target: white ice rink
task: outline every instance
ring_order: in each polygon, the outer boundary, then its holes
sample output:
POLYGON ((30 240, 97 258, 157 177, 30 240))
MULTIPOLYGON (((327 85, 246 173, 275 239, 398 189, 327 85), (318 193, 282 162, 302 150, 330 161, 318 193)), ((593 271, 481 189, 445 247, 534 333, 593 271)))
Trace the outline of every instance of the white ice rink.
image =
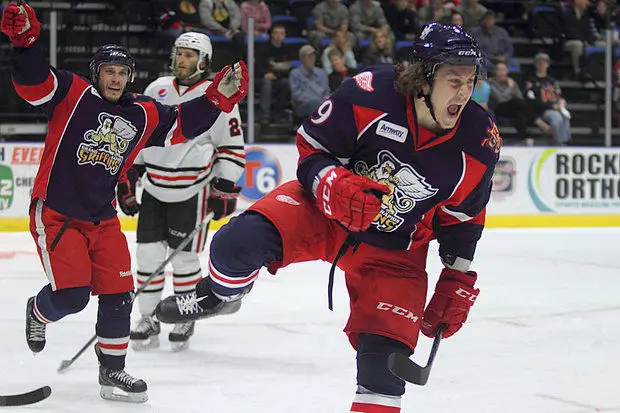
MULTIPOLYGON (((168 326, 164 327, 160 348, 150 353, 128 352, 127 371, 148 382, 150 399, 146 404, 134 405, 102 400, 98 394, 96 357, 90 348, 64 375, 55 372, 61 360, 70 358, 93 334, 97 300, 93 298, 87 310, 48 327, 47 348, 34 358, 24 340, 25 299, 39 290, 45 281, 30 235, 24 233, 0 234, 0 394, 20 393, 48 383, 54 390, 50 398, 36 405, 18 408, 0 408, 0 411, 62 412, 255 413, 348 413, 355 385, 355 355, 342 331, 349 309, 342 274, 338 273, 335 289, 335 312, 327 310, 326 288, 329 266, 324 263, 306 263, 287 268, 275 276, 263 273, 238 314, 199 322, 188 352, 171 354, 167 340, 168 326)), ((443 341, 427 386, 408 386, 402 412, 454 413, 563 413, 620 412, 620 229, 580 229, 576 230, 487 230, 478 248, 475 268, 479 273, 480 296, 470 315, 469 323, 455 336, 443 341)), ((433 287, 440 267, 435 243, 431 249, 428 268, 433 287)), ((424 363, 430 346, 430 340, 422 337, 414 360, 424 363)), ((131 249, 135 251, 134 234, 130 232, 131 249)))

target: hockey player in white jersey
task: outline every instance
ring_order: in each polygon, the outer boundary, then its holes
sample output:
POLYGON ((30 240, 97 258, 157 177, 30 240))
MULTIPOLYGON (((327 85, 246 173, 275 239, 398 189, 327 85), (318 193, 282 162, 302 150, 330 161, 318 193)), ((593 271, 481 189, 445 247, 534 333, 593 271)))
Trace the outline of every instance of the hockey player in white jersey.
MULTIPOLYGON (((243 173, 245 163, 244 142, 239 110, 236 106, 231 113, 222 113, 213 126, 199 137, 180 145, 163 148, 149 148, 141 151, 124 181, 119 184, 118 199, 121 209, 128 215, 139 213, 137 233, 137 281, 140 286, 165 259, 168 252, 177 248, 182 241, 211 210, 216 220, 233 213, 240 188, 234 184, 243 173), (135 193, 136 181, 146 172, 141 204, 137 203, 135 193)), ((152 97, 164 104, 178 104, 202 95, 211 82, 207 80, 212 53, 210 38, 202 33, 189 32, 178 36, 172 49, 171 66, 174 76, 159 77, 145 89, 144 94, 152 97)), ((140 319, 131 331, 130 338, 134 350, 145 350, 159 346, 160 324, 152 315, 161 298, 165 280, 164 272, 156 275, 138 298, 140 319)), ((192 242, 172 259, 174 294, 186 294, 194 291, 196 284, 202 277, 198 254, 203 251, 207 236, 206 226, 192 242)), ((187 347, 194 330, 194 322, 176 324, 168 336, 174 352, 187 347)), ((170 139, 185 140, 181 131, 170 139)))

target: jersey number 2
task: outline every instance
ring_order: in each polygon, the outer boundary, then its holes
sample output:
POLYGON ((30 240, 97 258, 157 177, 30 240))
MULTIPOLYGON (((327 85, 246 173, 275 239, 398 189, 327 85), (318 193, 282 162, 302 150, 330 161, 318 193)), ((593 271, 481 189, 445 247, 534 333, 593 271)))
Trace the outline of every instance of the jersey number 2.
POLYGON ((241 132, 239 122, 237 118, 230 118, 229 123, 229 128, 230 136, 232 137, 241 135, 241 132))

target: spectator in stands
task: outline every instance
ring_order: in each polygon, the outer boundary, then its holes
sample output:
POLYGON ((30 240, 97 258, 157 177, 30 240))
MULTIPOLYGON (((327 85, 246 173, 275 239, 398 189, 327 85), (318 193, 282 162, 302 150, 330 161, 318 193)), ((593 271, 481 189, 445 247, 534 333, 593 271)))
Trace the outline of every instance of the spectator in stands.
POLYGON ((294 56, 291 56, 283 44, 286 37, 286 31, 284 26, 276 23, 270 30, 270 38, 268 42, 258 45, 256 56, 256 69, 259 80, 260 88, 260 101, 261 117, 260 122, 263 124, 282 121, 285 116, 284 114, 290 102, 289 74, 294 56), (274 110, 272 113, 272 105, 274 110))
POLYGON ((200 0, 177 0, 166 2, 156 3, 154 7, 157 14, 158 23, 162 32, 175 38, 185 32, 193 31, 202 32, 206 32, 203 26, 198 10, 200 0))
POLYGON ((395 59, 393 43, 392 39, 386 31, 377 31, 374 35, 370 44, 364 51, 362 57, 362 66, 365 68, 373 65, 386 64, 393 64, 395 59))
POLYGON ((235 53, 240 59, 243 55, 244 47, 244 34, 240 31, 241 23, 241 14, 239 6, 232 0, 200 0, 199 11, 203 26, 213 35, 225 36, 232 40, 235 48, 235 53))
POLYGON ((371 39, 375 33, 381 30, 385 30, 389 31, 390 29, 383 10, 380 5, 371 0, 358 0, 349 7, 351 26, 351 30, 356 37, 357 41, 371 39))
POLYGON ((526 100, 535 119, 535 124, 544 132, 552 135, 556 142, 561 145, 565 145, 569 143, 571 138, 570 125, 570 114, 566 108, 566 102, 562 97, 560 88, 557 82, 553 78, 548 75, 548 69, 551 63, 549 56, 544 53, 540 53, 535 56, 535 62, 536 74, 526 82, 526 100))
POLYGON ((314 46, 316 50, 321 50, 321 44, 324 39, 334 37, 339 30, 348 36, 349 42, 355 49, 357 44, 355 35, 349 31, 349 19, 350 17, 348 8, 338 0, 324 0, 312 10, 312 22, 314 29, 309 32, 308 37, 310 43, 314 46))
POLYGON ((420 8, 418 14, 421 26, 430 22, 447 23, 449 22, 452 10, 446 4, 445 0, 430 0, 429 4, 426 5, 420 8))
POLYGON ((589 7, 589 0, 573 0, 571 7, 567 8, 564 12, 562 21, 565 40, 565 50, 570 53, 573 67, 574 74, 576 79, 584 80, 585 73, 582 73, 582 58, 585 48, 589 44, 604 47, 605 44, 600 34, 596 31, 593 20, 593 14, 589 7))
POLYGON ((327 72, 328 76, 332 71, 331 60, 330 62, 329 53, 333 50, 338 50, 343 54, 346 66, 351 69, 357 69, 357 62, 351 45, 349 42, 349 37, 343 31, 338 31, 332 39, 330 44, 324 49, 321 59, 322 68, 327 72))
POLYGON ((528 138, 527 132, 528 114, 528 107, 524 99, 521 91, 516 81, 508 76, 508 68, 505 62, 497 62, 494 68, 494 76, 488 80, 490 87, 489 107, 497 117, 501 117, 510 120, 516 130, 519 137, 524 140, 528 138))
POLYGON ((353 76, 357 73, 357 69, 347 67, 345 63, 345 57, 340 50, 336 49, 332 49, 329 53, 330 65, 334 70, 328 76, 330 90, 333 92, 344 80, 353 76))
POLYGON ((452 13, 451 18, 451 24, 463 27, 463 17, 458 11, 454 10, 452 13))
POLYGON ((290 72, 290 87, 292 98, 292 104, 295 115, 300 119, 314 112, 322 102, 330 93, 328 78, 326 73, 323 69, 315 67, 317 57, 317 53, 313 46, 309 45, 303 45, 299 51, 299 59, 301 62, 301 66, 294 69, 290 72))
POLYGON ((386 5, 385 8, 385 15, 389 25, 394 35, 396 41, 411 41, 415 39, 421 28, 415 9, 411 8, 409 4, 409 0, 395 0, 394 2, 386 5))
POLYGON ((495 13, 491 10, 487 10, 484 14, 480 22, 480 26, 471 29, 470 34, 477 40, 481 50, 486 58, 487 64, 487 71, 492 73, 495 62, 509 62, 513 57, 513 43, 508 33, 504 28, 496 26, 496 22, 495 13))
POLYGON ((477 0, 466 0, 454 9, 462 15, 463 21, 462 27, 466 29, 470 29, 480 24, 480 22, 487 10, 487 8, 479 4, 477 0))
POLYGON ((480 105, 486 110, 488 110, 488 105, 490 94, 490 86, 488 82, 484 79, 478 78, 471 98, 472 100, 480 105))
POLYGON ((246 36, 248 35, 247 24, 247 18, 254 18, 254 36, 261 37, 267 37, 271 26, 271 15, 268 5, 262 0, 245 0, 241 5, 241 30, 246 36))

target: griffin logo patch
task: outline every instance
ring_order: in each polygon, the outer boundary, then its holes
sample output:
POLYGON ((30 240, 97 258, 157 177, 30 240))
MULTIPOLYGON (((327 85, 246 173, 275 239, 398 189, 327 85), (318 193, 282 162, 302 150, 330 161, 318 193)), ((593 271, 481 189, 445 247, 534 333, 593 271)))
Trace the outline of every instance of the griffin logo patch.
POLYGON ((487 128, 487 137, 482 141, 481 146, 486 147, 496 154, 499 154, 503 142, 498 129, 497 125, 493 121, 492 127, 487 128))
POLYGON ((363 161, 356 162, 354 167, 357 174, 371 179, 376 182, 387 185, 392 190, 390 194, 383 195, 381 209, 373 222, 377 230, 385 232, 393 232, 403 224, 404 219, 401 215, 408 213, 414 208, 417 202, 433 197, 438 191, 419 173, 410 165, 400 162, 390 151, 382 150, 377 155, 377 164, 369 166, 363 161))
POLYGON ((100 164, 113 175, 118 172, 123 162, 123 158, 122 154, 126 152, 129 146, 130 141, 134 139, 137 133, 137 128, 128 121, 121 117, 102 112, 98 116, 99 124, 96 130, 88 130, 84 135, 84 142, 80 143, 77 150, 78 164, 81 165, 89 164, 94 165, 100 164))

